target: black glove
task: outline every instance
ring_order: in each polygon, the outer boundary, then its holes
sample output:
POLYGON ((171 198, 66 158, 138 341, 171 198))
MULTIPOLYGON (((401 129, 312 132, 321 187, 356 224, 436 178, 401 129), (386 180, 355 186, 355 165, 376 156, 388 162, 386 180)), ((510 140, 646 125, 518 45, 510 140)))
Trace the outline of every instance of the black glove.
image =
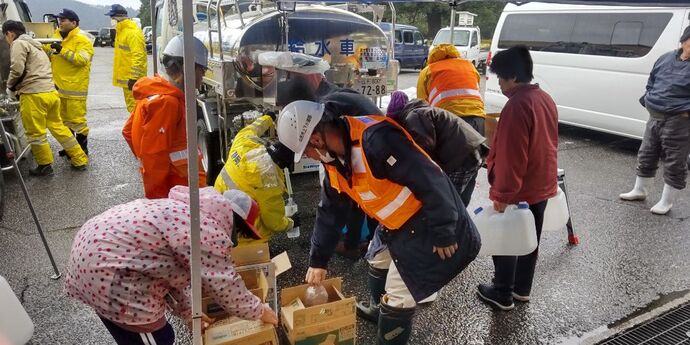
POLYGON ((133 87, 137 80, 135 79, 129 79, 128 82, 128 89, 131 90, 133 89, 133 87))
POLYGON ((266 145, 266 149, 273 162, 281 169, 288 168, 291 172, 294 168, 294 152, 278 141, 277 143, 272 144, 270 143, 266 145))
POLYGON ((301 221, 299 212, 292 215, 291 218, 292 219, 294 224, 293 225, 294 228, 298 227, 301 225, 301 221))
POLYGON ((266 115, 267 115, 274 121, 276 120, 277 116, 276 112, 270 111, 271 112, 266 112, 265 116, 266 115))
POLYGON ((52 42, 50 46, 54 51, 57 55, 58 54, 61 52, 62 47, 62 43, 59 41, 55 42, 52 42))

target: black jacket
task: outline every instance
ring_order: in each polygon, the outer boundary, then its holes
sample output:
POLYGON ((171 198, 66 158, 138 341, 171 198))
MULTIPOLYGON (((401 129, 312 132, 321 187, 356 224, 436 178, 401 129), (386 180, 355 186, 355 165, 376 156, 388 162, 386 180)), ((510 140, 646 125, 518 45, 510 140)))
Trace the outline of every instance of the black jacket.
MULTIPOLYGON (((405 106, 401 112, 400 117, 396 119, 401 126, 406 129, 420 147, 447 173, 460 171, 468 167, 465 159, 486 142, 485 138, 460 117, 442 109, 429 106, 425 101, 417 99, 412 101, 405 106)), ((473 160, 475 166, 477 161, 473 160)))
MULTIPOLYGON (((409 188, 422 204, 422 209, 400 229, 388 232, 385 239, 403 279, 417 301, 424 299, 446 284, 469 264, 477 255, 480 245, 479 235, 452 183, 439 167, 414 146, 401 130, 385 121, 366 130, 362 140, 362 147, 373 175, 380 179, 387 179, 409 188), (432 250, 432 246, 445 247, 455 243, 459 245, 457 253, 449 259, 442 260, 432 250)), ((311 240, 310 267, 325 268, 340 237, 340 231, 345 224, 348 213, 354 202, 345 194, 333 190, 327 176, 321 192, 321 201, 317 210, 314 232, 311 240)), ((349 164, 342 165, 338 163, 337 167, 342 176, 349 176, 349 164)), ((347 122, 343 119, 338 119, 339 124, 347 134, 347 122)), ((349 163, 349 153, 344 160, 349 163)))

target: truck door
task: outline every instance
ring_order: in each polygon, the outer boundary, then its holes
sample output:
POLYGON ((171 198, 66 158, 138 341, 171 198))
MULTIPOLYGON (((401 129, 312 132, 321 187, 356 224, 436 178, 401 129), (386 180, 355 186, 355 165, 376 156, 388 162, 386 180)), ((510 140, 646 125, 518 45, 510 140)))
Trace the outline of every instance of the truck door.
POLYGON ((414 58, 415 52, 413 31, 409 30, 405 30, 403 33, 403 50, 402 54, 404 61, 401 61, 401 68, 406 68, 414 66, 414 58))
POLYGON ((425 52, 425 48, 424 41, 423 37, 419 31, 414 31, 414 66, 412 67, 417 67, 422 66, 424 60, 426 56, 425 52))

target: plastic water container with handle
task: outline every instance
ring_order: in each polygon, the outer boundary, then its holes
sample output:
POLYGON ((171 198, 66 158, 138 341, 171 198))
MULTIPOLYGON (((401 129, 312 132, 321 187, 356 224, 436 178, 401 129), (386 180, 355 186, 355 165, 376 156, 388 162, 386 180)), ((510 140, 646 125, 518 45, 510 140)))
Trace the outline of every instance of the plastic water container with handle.
POLYGON ((10 344, 22 345, 27 343, 33 335, 34 329, 34 324, 16 296, 8 283, 4 277, 0 276, 0 305, 2 308, 2 312, 0 312, 0 334, 6 337, 10 344))
POLYGON ((489 256, 497 255, 518 256, 529 254, 537 248, 537 240, 535 222, 534 217, 527 203, 522 202, 517 205, 509 205, 503 213, 496 212, 491 206, 486 208, 479 207, 474 212, 473 220, 477 228, 481 238, 482 245, 479 254, 489 256))
POLYGON ((567 200, 565 194, 562 189, 558 187, 557 195, 549 199, 544 214, 544 219, 542 227, 542 231, 555 231, 563 229, 566 225, 570 217, 568 209, 567 200))

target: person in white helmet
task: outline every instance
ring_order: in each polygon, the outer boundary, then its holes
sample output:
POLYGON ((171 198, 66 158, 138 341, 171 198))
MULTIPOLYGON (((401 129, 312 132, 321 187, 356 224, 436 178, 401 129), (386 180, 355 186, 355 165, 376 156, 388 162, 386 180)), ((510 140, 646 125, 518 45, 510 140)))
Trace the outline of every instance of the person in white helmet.
MULTIPOLYGON (((187 169, 188 157, 196 157, 199 161, 199 187, 206 187, 206 176, 201 164, 201 153, 197 152, 188 153, 185 118, 183 58, 183 39, 181 35, 173 38, 163 51, 161 61, 165 70, 165 75, 141 78, 135 83, 133 89, 136 105, 134 110, 123 128, 122 133, 135 156, 139 159, 146 198, 165 198, 174 185, 187 185, 188 181, 187 169)), ((195 87, 199 88, 204 74, 207 70, 208 54, 207 49, 200 40, 194 38, 195 87)))
POLYGON ((366 257, 370 266, 369 275, 370 302, 357 304, 358 316, 378 323, 377 341, 379 345, 405 345, 411 333, 412 321, 416 305, 434 294, 467 267, 477 255, 480 247, 479 235, 451 181, 436 163, 418 146, 404 129, 392 120, 382 115, 349 116, 333 111, 323 104, 309 101, 296 101, 283 108, 278 119, 277 134, 280 141, 295 153, 295 162, 305 155, 324 163, 326 171, 311 244, 309 268, 305 280, 310 284, 318 284, 325 279, 327 265, 339 239, 340 231, 347 220, 347 211, 355 203, 369 216, 380 222, 366 257))

